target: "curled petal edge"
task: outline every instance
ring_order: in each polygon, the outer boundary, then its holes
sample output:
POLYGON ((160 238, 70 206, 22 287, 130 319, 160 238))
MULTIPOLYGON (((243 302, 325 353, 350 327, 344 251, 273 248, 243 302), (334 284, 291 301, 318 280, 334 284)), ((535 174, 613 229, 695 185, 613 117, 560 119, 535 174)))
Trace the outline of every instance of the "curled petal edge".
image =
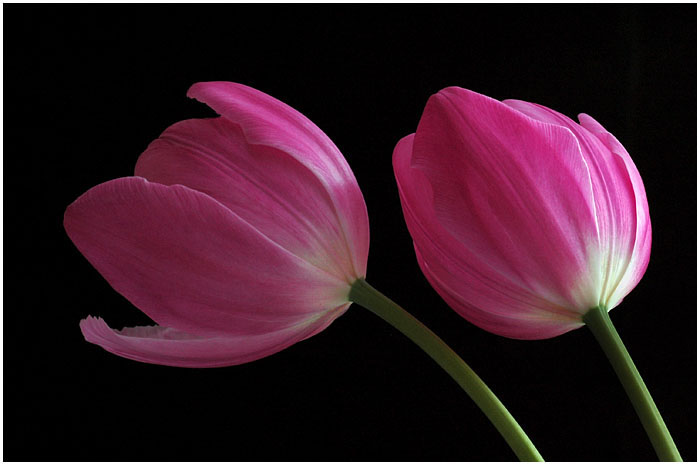
POLYGON ((323 330, 349 307, 348 303, 317 316, 313 319, 289 328, 261 335, 226 337, 201 337, 170 328, 159 326, 132 327, 116 330, 109 327, 103 319, 90 316, 80 322, 80 329, 86 340, 116 355, 140 362, 170 366, 192 368, 210 368, 237 365, 260 359, 278 352, 323 330))
POLYGON ((365 277, 369 247, 369 223, 365 202, 354 175, 343 155, 327 135, 305 116, 290 106, 258 90, 238 83, 214 81, 195 83, 187 92, 188 96, 206 104, 223 117, 240 126, 250 143, 273 147, 291 156, 307 167, 325 187, 333 202, 349 248, 349 254, 354 263, 354 277, 365 277))

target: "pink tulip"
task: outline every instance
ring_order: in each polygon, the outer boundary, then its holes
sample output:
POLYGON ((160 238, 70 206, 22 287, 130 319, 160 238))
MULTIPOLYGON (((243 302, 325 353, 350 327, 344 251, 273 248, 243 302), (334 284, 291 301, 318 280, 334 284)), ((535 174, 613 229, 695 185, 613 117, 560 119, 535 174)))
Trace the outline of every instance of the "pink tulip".
POLYGON ((66 209, 64 226, 73 243, 114 288, 161 326, 110 329, 101 318, 88 317, 80 326, 86 339, 120 356, 149 363, 189 367, 210 367, 240 364, 270 355, 321 331, 350 306, 348 296, 352 283, 365 275, 369 243, 368 219, 364 200, 353 173, 335 145, 317 126, 291 107, 255 89, 225 81, 194 84, 187 94, 213 108, 222 117, 181 121, 168 128, 138 159, 133 177, 115 179, 92 188, 66 209))
POLYGON ((509 100, 502 102, 455 86, 443 90, 429 99, 415 134, 403 138, 396 147, 393 159, 403 210, 422 272, 447 303, 469 321, 491 332, 518 339, 549 338, 582 326, 582 315, 596 306, 611 310, 636 286, 646 269, 650 255, 651 230, 645 190, 640 175, 625 148, 590 116, 579 114, 580 125, 556 111, 528 102, 509 100))

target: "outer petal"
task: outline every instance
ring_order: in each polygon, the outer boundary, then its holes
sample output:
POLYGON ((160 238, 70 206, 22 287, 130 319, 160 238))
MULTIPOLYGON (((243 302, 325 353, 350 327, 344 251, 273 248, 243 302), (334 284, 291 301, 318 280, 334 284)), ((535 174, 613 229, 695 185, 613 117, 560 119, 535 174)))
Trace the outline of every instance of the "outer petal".
POLYGON ((206 82, 193 85, 187 95, 207 104, 224 117, 240 126, 250 144, 271 147, 289 155, 312 171, 327 191, 334 204, 338 219, 347 239, 350 258, 354 266, 352 273, 353 278, 365 276, 369 244, 369 229, 366 207, 361 192, 353 174, 344 158, 332 141, 313 123, 294 109, 264 93, 243 85, 229 82, 206 82))
POLYGON ((395 148, 393 159, 394 168, 405 218, 413 239, 419 264, 427 279, 450 306, 467 319, 483 329, 508 337, 523 339, 539 339, 558 335, 582 325, 578 315, 565 307, 541 297, 523 284, 505 278, 499 270, 482 264, 480 256, 473 253, 448 232, 439 222, 434 209, 432 187, 421 170, 411 167, 414 136, 410 135, 401 140, 395 148))
POLYGON ((339 223, 333 200, 313 172, 293 158, 274 148, 249 143, 239 126, 223 118, 182 121, 171 126, 140 156, 134 174, 165 185, 181 184, 207 194, 216 199, 273 241, 341 279, 353 282, 359 275, 353 275, 353 263, 343 230, 339 223))
POLYGON ((200 336, 224 336, 261 334, 291 327, 347 302, 348 284, 276 245, 213 198, 183 186, 167 186, 149 182, 142 178, 121 178, 94 187, 69 206, 64 217, 65 229, 80 251, 117 291, 161 325, 200 336))
POLYGON ((651 225, 647 199, 642 179, 636 167, 627 151, 612 134, 608 132, 596 121, 591 117, 585 114, 579 114, 579 120, 581 125, 595 135, 614 155, 619 157, 624 162, 625 168, 633 189, 636 215, 636 231, 634 235, 634 248, 628 265, 617 287, 609 298, 608 308, 613 308, 621 302, 622 298, 628 294, 638 283, 646 270, 649 262, 651 247, 651 225))
MULTIPOLYGON (((618 142, 614 141, 626 158, 611 151, 611 145, 607 141, 609 134, 589 117, 587 121, 592 122, 588 126, 603 134, 598 137, 590 130, 558 112, 537 104, 514 100, 508 100, 506 104, 540 121, 559 125, 573 131, 581 146, 582 153, 590 170, 596 209, 596 216, 600 237, 599 259, 592 261, 592 265, 599 265, 601 270, 591 269, 591 273, 600 273, 604 276, 599 303, 610 309, 617 304, 625 294, 631 290, 639 279, 620 297, 616 291, 629 267, 639 270, 639 266, 632 264, 635 244, 640 239, 648 222, 648 209, 646 215, 646 226, 644 220, 643 208, 647 205, 641 180, 629 156, 618 142), (629 165, 636 175, 637 187, 633 183, 629 165), (638 224, 637 209, 641 213, 642 223, 638 224), (641 185, 642 198, 634 192, 638 191, 641 185)), ((641 274, 635 272, 633 274, 641 279, 641 274)))
POLYGON ((347 308, 349 303, 336 309, 326 312, 310 320, 293 327, 259 335, 223 337, 199 337, 170 328, 156 326, 125 328, 120 331, 111 329, 101 318, 88 317, 79 324, 86 340, 102 347, 107 351, 126 358, 143 362, 182 367, 216 367, 236 365, 256 360, 280 351, 299 341, 311 336, 327 326, 330 322, 347 308))
POLYGON ((433 206, 438 222, 470 253, 458 259, 467 267, 497 273, 515 288, 526 289, 558 306, 583 312, 597 304, 597 291, 600 287, 600 276, 589 273, 590 258, 598 249, 598 236, 590 177, 576 139, 568 129, 534 120, 493 99, 459 88, 448 88, 431 97, 422 116, 414 143, 412 167, 422 171, 433 189, 433 206))

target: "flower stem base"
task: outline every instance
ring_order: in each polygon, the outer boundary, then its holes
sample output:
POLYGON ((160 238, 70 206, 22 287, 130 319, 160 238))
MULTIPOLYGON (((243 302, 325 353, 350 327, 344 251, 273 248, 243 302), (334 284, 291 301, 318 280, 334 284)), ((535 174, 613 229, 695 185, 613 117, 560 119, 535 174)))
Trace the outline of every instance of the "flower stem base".
POLYGON ((448 346, 435 334, 402 308, 375 289, 362 279, 358 279, 352 286, 349 296, 350 300, 370 310, 413 341, 441 366, 466 392, 486 415, 501 434, 521 461, 542 461, 544 460, 526 434, 501 402, 469 366, 448 346))
POLYGON ((658 456, 661 461, 683 461, 669 432, 647 388, 614 326, 608 314, 607 310, 601 307, 597 307, 590 310, 583 316, 583 320, 593 333, 605 353, 622 384, 636 411, 647 433, 658 456))

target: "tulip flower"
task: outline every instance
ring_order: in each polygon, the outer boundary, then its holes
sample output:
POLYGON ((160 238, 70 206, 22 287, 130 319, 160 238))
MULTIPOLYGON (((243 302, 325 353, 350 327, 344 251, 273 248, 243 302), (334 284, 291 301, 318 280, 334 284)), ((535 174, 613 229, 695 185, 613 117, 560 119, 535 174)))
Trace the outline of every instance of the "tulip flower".
POLYGON ((211 106, 221 117, 178 122, 166 130, 138 159, 134 177, 120 178, 98 185, 79 197, 65 212, 64 226, 73 243, 114 288, 159 325, 112 330, 101 318, 90 317, 80 322, 84 338, 115 354, 143 362, 184 367, 214 367, 241 364, 273 354, 324 329, 354 302, 371 310, 419 345, 471 396, 522 460, 543 460, 528 437, 488 387, 442 340, 400 307, 365 282, 369 242, 368 220, 364 199, 353 174, 340 152, 324 133, 296 110, 261 92, 239 84, 214 82, 195 84, 187 94, 211 106))
MULTIPOLYGON (((429 282, 453 309, 477 326, 496 334, 517 339, 541 339, 556 336, 587 324, 598 338, 616 339, 610 349, 604 347, 609 358, 631 362, 607 315, 637 285, 648 265, 651 243, 651 229, 646 195, 640 175, 624 147, 594 119, 582 113, 578 123, 547 107, 516 100, 499 101, 453 86, 430 97, 415 133, 403 138, 395 148, 393 163, 405 217, 419 265, 429 282)), ((637 405, 645 425, 658 440, 657 451, 664 449, 673 458, 670 438, 660 417, 636 369, 620 374, 627 389, 642 400, 637 405)))
POLYGON ((332 141, 303 115, 274 98, 238 83, 213 82, 194 84, 187 95, 205 103, 223 116, 216 118, 186 120, 170 126, 138 159, 134 177, 115 179, 92 188, 67 208, 64 221, 66 232, 81 252, 114 288, 161 326, 112 330, 100 318, 89 318, 80 324, 85 338, 113 353, 144 362, 187 367, 231 366, 264 357, 321 331, 349 307, 348 294, 352 283, 365 275, 369 243, 368 219, 364 199, 351 169, 332 141))

